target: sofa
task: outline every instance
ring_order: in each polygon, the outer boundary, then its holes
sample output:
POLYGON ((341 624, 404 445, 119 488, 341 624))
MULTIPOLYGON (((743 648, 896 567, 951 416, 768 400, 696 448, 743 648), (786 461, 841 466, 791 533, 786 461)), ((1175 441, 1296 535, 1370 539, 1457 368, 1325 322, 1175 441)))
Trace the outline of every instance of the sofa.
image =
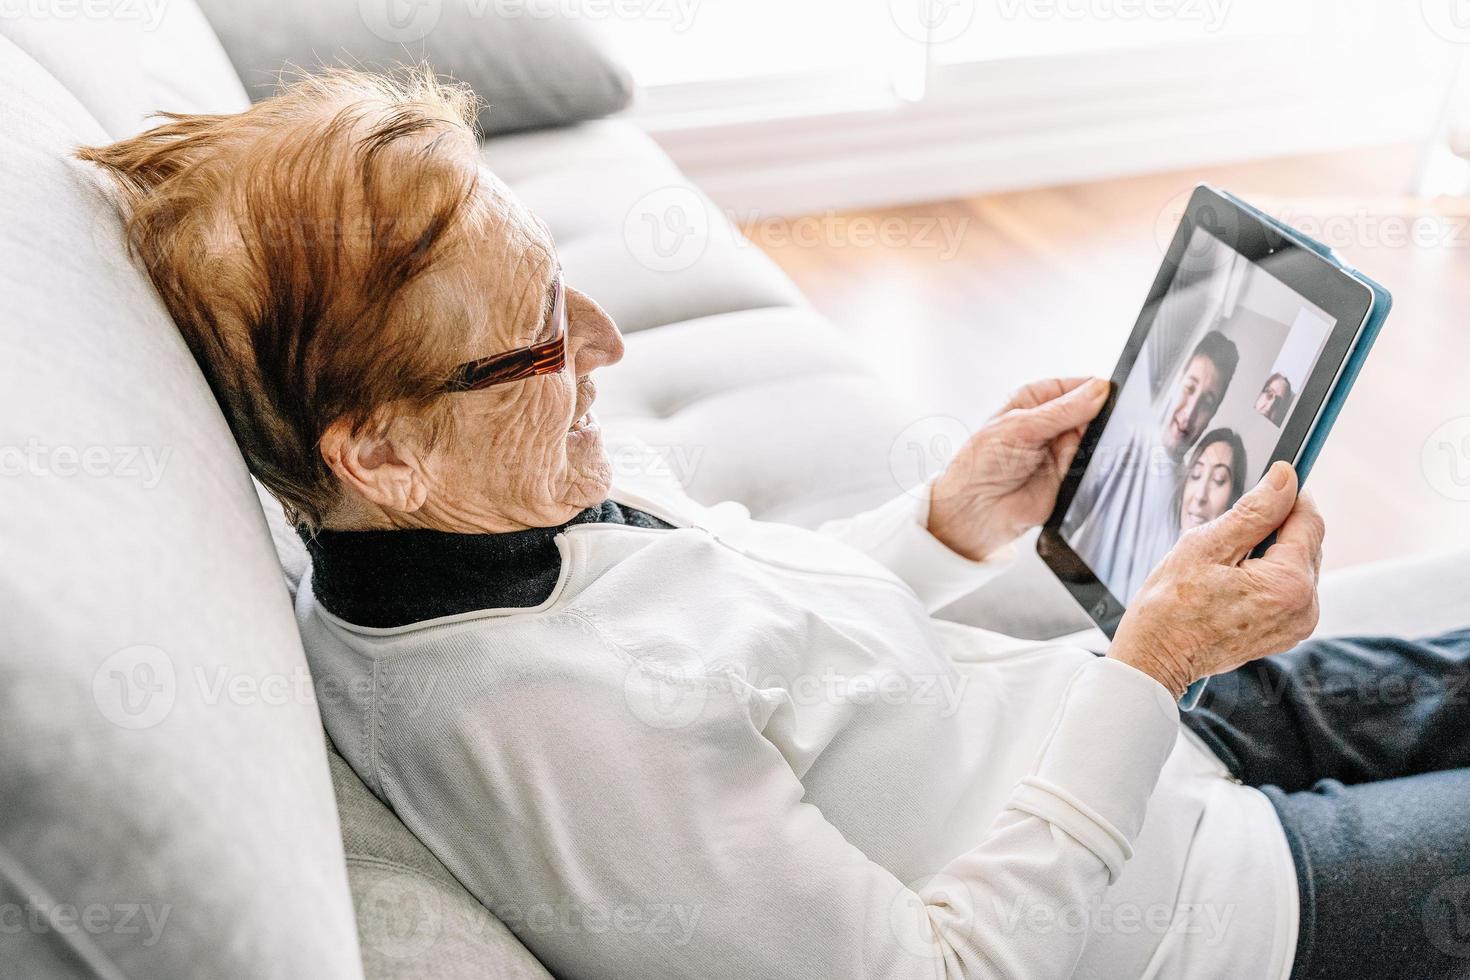
MULTIPOLYGON (((274 66, 248 63, 251 29, 293 37, 290 4, 255 22, 224 0, 207 4, 226 42, 193 0, 162 5, 113 4, 107 17, 59 4, 0 19, 0 345, 0 609, 0 975, 20 977, 547 977, 535 959, 356 778, 326 740, 295 623, 290 598, 307 560, 276 504, 254 484, 211 394, 148 281, 127 251, 105 182, 70 151, 143 130, 152 111, 239 112, 274 66)), ((728 225, 647 136, 626 120, 599 118, 543 129, 534 98, 502 133, 489 126, 483 157, 553 228, 569 278, 604 304, 628 335, 626 361, 602 379, 601 414, 609 431, 642 439, 700 500, 740 499, 759 517, 808 525, 881 502, 902 489, 889 459, 896 439, 924 410, 895 397, 852 356, 841 329, 812 310, 786 276, 728 225), (638 227, 663 218, 669 199, 695 203, 708 220, 699 254, 674 269, 631 244, 638 227)), ((1470 551, 1456 551, 1340 573, 1324 584, 1323 631, 1428 632, 1470 622, 1470 551)), ((1012 571, 942 613, 959 620, 1036 638, 1086 632, 1087 622, 1024 547, 1012 571)))

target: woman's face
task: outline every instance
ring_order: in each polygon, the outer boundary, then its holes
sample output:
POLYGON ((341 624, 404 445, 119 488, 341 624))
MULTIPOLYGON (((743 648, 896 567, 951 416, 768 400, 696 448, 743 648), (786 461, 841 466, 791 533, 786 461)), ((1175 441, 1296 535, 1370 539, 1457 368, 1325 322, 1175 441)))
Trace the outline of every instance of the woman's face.
POLYGON ((1181 529, 1186 530, 1202 525, 1223 515, 1230 508, 1235 462, 1230 444, 1223 441, 1217 441, 1205 447, 1186 474, 1179 518, 1181 529))
MULTIPOLYGON (((431 491, 418 518, 430 526, 458 530, 503 530, 510 526, 553 526, 604 500, 610 488, 611 470, 600 428, 590 410, 597 393, 592 373, 621 359, 624 344, 615 323, 592 299, 566 283, 567 365, 562 371, 450 396, 454 424, 443 445, 436 447, 430 466, 431 491)), ((480 185, 481 224, 464 260, 459 281, 465 306, 485 328, 462 351, 466 361, 549 339, 552 287, 561 270, 548 232, 487 170, 480 185)))

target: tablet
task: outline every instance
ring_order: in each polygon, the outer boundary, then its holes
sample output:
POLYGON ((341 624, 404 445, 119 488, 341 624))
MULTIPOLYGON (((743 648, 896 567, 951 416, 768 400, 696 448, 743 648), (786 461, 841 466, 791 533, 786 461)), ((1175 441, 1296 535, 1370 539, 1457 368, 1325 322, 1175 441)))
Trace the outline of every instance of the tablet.
POLYGON ((1184 531, 1222 515, 1277 459, 1290 461, 1303 481, 1387 313, 1391 300, 1380 286, 1340 262, 1331 251, 1224 192, 1203 185, 1195 190, 1112 378, 1113 392, 1087 431, 1037 545, 1040 556, 1110 639, 1133 596, 1184 531))

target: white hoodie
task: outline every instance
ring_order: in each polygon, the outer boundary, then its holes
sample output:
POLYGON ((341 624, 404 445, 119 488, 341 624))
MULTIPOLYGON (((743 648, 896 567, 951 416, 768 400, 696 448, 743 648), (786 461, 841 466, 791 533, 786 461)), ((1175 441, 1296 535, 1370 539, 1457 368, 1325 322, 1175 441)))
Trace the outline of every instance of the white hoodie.
POLYGON ((1284 832, 1264 795, 1229 779, 1222 764, 1180 726, 1176 706, 1160 684, 1129 666, 1071 647, 1024 641, 933 619, 927 614, 995 573, 999 562, 968 563, 926 533, 927 493, 917 490, 873 512, 813 532, 751 520, 739 505, 697 506, 671 483, 647 484, 612 496, 675 523, 675 531, 600 524, 575 525, 557 537, 563 567, 553 594, 536 609, 485 610, 386 630, 345 624, 316 603, 308 580, 298 592, 298 614, 328 731, 351 766, 443 863, 558 976, 593 978, 1099 978, 1287 978, 1296 941, 1297 894, 1284 832))

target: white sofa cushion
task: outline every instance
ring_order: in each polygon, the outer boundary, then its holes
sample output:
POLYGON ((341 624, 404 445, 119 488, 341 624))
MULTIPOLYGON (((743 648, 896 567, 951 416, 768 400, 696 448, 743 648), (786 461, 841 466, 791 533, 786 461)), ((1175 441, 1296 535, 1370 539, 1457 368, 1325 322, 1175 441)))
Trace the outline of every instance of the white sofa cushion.
MULTIPOLYGON (((612 432, 636 438, 656 449, 692 496, 704 503, 739 500, 758 518, 811 526, 880 504, 904 490, 890 464, 893 445, 908 415, 847 346, 839 330, 809 309, 787 307, 752 310, 707 317, 631 335, 623 362, 599 372, 598 413, 612 432)), ((614 471, 643 463, 613 455, 614 471)))
POLYGON ((158 123, 149 117, 159 111, 225 113, 241 111, 249 104, 242 85, 213 32, 194 0, 165 0, 155 3, 107 4, 105 17, 90 14, 95 5, 48 4, 24 17, 0 16, 0 36, 6 36, 56 78, 115 139, 133 135, 158 123))
POLYGON ((330 757, 333 782, 341 815, 348 870, 357 907, 359 933, 365 975, 373 980, 475 980, 492 976, 499 980, 549 980, 549 974, 502 922, 493 916, 361 781, 335 750, 330 757))
POLYGON ((768 256, 738 233, 725 214, 687 180, 646 134, 625 122, 611 120, 559 129, 494 138, 483 143, 482 158, 551 227, 569 281, 597 300, 628 333, 714 314, 773 306, 806 305, 803 296, 768 256))
POLYGON ((8 976, 276 977, 351 978, 361 976, 350 896, 320 723, 287 594, 243 461, 199 371, 147 280, 124 256, 119 222, 100 191, 101 177, 69 155, 76 143, 105 141, 108 136, 61 85, 7 39, 0 38, 0 187, 6 188, 5 221, 0 224, 0 470, 0 589, 6 610, 0 646, 0 886, 7 902, 77 909, 64 928, 0 929, 0 972, 8 976))

